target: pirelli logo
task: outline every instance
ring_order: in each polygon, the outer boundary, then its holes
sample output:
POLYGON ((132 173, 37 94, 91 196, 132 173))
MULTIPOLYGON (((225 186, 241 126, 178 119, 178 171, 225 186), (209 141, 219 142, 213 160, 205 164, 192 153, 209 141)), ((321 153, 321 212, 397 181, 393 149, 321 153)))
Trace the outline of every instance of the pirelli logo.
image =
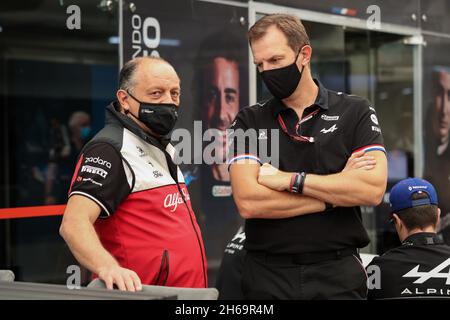
POLYGON ((84 165, 81 169, 81 173, 85 172, 101 176, 102 178, 106 178, 106 177, 108 174, 108 172, 100 168, 87 165, 84 165))

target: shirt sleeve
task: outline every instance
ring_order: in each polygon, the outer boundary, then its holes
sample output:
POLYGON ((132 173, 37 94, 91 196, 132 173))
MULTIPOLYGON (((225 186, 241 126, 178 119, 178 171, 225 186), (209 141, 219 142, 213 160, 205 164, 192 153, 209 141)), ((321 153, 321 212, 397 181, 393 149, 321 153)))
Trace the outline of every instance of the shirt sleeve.
POLYGON ((358 110, 356 113, 358 114, 357 121, 353 137, 352 152, 353 153, 360 151, 364 151, 366 152, 378 150, 386 153, 384 142, 381 130, 379 124, 375 109, 374 109, 366 99, 364 102, 357 106, 358 110))
POLYGON ((248 125, 249 121, 245 115, 241 110, 238 114, 228 130, 228 168, 232 164, 239 160, 245 159, 249 159, 254 160, 261 164, 261 160, 258 156, 257 134, 255 129, 248 125))
POLYGON ((125 165, 120 154, 114 147, 107 143, 96 143, 83 150, 79 157, 72 180, 69 192, 69 198, 73 195, 79 195, 84 196, 92 200, 100 206, 101 210, 100 217, 106 218, 113 214, 119 205, 131 192, 131 184, 128 180, 124 165, 125 165))

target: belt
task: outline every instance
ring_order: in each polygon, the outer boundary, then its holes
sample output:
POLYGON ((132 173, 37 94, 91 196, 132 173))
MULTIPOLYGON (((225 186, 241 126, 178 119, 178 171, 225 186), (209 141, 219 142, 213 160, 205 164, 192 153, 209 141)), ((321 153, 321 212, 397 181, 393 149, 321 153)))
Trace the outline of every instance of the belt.
POLYGON ((339 250, 322 252, 316 252, 297 254, 270 254, 262 252, 254 251, 248 251, 249 255, 257 259, 265 261, 266 263, 283 264, 293 264, 304 265, 313 264, 326 261, 333 260, 337 260, 349 256, 354 255, 358 255, 358 250, 355 248, 347 248, 339 250))

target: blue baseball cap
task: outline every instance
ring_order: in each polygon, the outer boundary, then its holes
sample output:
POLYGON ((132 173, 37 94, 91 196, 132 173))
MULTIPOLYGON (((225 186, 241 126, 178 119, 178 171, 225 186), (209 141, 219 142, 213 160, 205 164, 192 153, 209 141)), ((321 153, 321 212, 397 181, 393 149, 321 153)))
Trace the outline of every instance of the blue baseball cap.
POLYGON ((433 205, 438 205, 438 200, 436 191, 432 184, 427 181, 423 179, 417 178, 409 178, 399 182, 393 186, 391 190, 389 199, 392 213, 396 212, 413 207, 432 204, 433 205), (414 193, 425 193, 429 196, 426 198, 414 200, 413 201, 412 197, 414 193))

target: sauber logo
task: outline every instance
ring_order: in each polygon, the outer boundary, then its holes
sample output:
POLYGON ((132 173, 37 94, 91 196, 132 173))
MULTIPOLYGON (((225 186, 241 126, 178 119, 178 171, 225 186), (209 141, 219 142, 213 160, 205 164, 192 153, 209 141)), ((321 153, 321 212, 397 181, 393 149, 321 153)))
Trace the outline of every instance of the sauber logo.
MULTIPOLYGON (((172 212, 173 212, 177 209, 178 205, 183 204, 183 198, 178 191, 177 193, 168 194, 165 199, 164 202, 164 208, 168 209, 172 212)), ((185 188, 182 188, 181 190, 187 202, 190 200, 190 196, 185 188)))
POLYGON ((89 157, 85 159, 85 163, 93 163, 98 164, 104 166, 105 166, 110 169, 111 167, 111 163, 102 159, 99 157, 89 157))
POLYGON ((404 275, 403 276, 403 277, 408 278, 419 278, 412 283, 418 284, 422 284, 426 282, 428 280, 432 278, 442 278, 446 279, 446 285, 450 285, 450 270, 441 273, 441 271, 450 266, 450 258, 449 258, 440 264, 430 271, 428 272, 419 272, 420 265, 418 265, 404 275))

